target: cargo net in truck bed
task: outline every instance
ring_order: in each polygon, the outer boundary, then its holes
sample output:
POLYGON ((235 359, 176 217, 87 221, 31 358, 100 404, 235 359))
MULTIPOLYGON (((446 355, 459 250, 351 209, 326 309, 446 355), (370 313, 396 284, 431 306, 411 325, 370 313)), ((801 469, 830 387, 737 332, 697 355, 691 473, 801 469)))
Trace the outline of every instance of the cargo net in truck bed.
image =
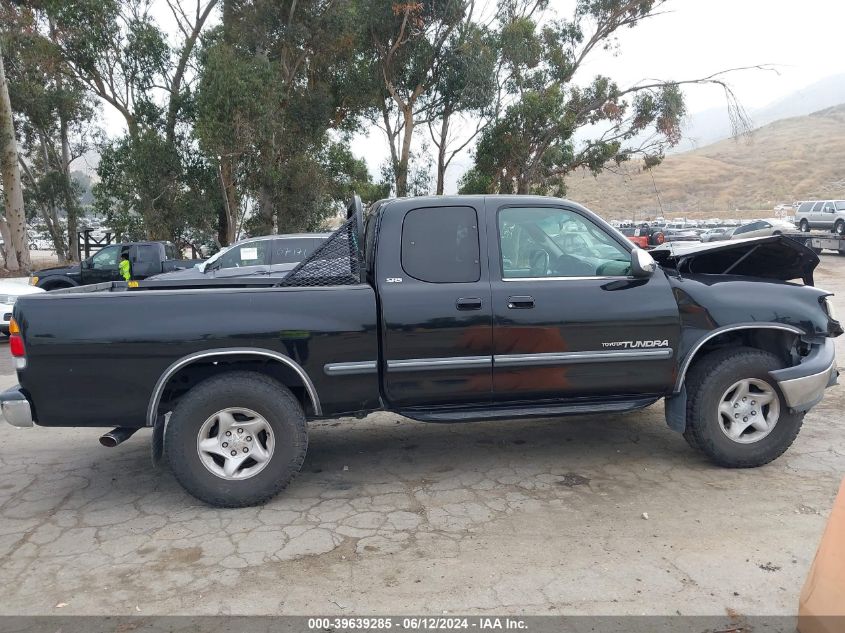
POLYGON ((356 217, 353 215, 320 246, 301 262, 281 281, 277 285, 283 287, 309 287, 343 285, 353 285, 361 283, 363 264, 362 252, 358 240, 359 232, 356 217))

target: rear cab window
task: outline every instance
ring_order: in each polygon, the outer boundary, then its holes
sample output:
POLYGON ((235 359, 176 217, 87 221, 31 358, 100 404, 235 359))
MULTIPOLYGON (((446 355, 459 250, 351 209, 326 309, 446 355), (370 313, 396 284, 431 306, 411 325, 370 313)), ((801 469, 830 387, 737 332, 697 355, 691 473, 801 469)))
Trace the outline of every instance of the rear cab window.
POLYGON ((429 283, 469 283, 479 281, 481 276, 477 212, 472 207, 443 207, 421 208, 409 211, 404 218, 401 237, 401 265, 404 272, 412 278, 429 283))

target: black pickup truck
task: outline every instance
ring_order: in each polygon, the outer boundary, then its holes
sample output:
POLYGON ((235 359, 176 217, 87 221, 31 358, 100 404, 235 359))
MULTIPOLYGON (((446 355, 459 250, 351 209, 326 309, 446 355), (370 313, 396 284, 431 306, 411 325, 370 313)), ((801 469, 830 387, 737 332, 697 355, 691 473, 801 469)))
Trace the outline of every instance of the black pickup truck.
POLYGON ((523 196, 454 196, 387 200, 374 204, 365 222, 359 200, 350 205, 349 220, 284 279, 271 284, 262 279, 213 280, 206 285, 150 280, 131 285, 112 283, 21 297, 15 308, 10 345, 21 385, 0 395, 4 417, 15 426, 114 426, 100 441, 113 447, 141 427, 152 427, 154 459, 165 453, 177 478, 190 493, 212 505, 236 507, 264 502, 283 489, 299 470, 307 449, 307 420, 391 410, 417 420, 444 422, 620 412, 643 408, 665 397, 667 424, 717 464, 728 467, 757 467, 780 456, 797 437, 804 415, 837 379, 833 338, 842 333, 827 292, 811 286, 818 256, 802 245, 780 236, 705 245, 664 245, 648 253, 632 246, 619 232, 580 205, 560 199, 523 196))
POLYGON ((126 253, 129 257, 132 279, 140 280, 158 274, 192 267, 203 260, 186 260, 178 259, 178 253, 174 243, 168 242, 153 241, 149 242, 115 243, 105 246, 89 257, 85 259, 79 265, 41 269, 30 278, 30 283, 46 290, 50 290, 122 280, 119 270, 119 264, 122 254, 126 253))

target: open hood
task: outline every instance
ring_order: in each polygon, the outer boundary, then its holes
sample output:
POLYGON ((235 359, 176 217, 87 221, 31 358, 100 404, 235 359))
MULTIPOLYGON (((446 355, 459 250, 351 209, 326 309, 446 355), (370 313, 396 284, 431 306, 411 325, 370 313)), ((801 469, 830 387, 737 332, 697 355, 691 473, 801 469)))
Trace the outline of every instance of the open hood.
POLYGON ((813 285, 813 272, 819 263, 819 258, 811 249, 792 239, 781 235, 699 244, 667 243, 650 251, 651 255, 663 268, 676 270, 680 274, 686 273, 739 275, 782 280, 802 279, 806 285, 813 285))

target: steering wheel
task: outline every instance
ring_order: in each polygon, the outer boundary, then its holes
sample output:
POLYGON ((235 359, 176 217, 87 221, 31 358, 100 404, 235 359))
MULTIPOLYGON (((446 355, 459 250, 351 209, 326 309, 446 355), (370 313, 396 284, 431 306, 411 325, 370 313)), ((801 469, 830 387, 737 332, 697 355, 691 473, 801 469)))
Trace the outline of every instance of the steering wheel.
POLYGON ((593 276, 596 274, 593 266, 576 257, 567 254, 563 254, 556 258, 552 271, 555 275, 572 277, 583 276, 593 276))
POLYGON ((532 276, 546 276, 548 273, 550 257, 548 252, 542 249, 538 249, 531 252, 529 256, 529 269, 532 276))

